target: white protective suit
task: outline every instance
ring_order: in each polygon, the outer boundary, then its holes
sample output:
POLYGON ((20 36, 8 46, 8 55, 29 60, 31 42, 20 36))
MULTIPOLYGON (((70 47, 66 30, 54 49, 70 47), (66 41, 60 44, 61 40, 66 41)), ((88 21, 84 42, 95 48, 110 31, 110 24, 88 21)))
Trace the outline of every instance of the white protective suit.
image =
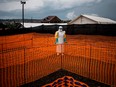
POLYGON ((56 31, 55 35, 57 47, 56 48, 56 52, 59 53, 64 53, 64 43, 66 38, 65 31, 62 31, 62 29, 58 29, 60 30, 56 31))

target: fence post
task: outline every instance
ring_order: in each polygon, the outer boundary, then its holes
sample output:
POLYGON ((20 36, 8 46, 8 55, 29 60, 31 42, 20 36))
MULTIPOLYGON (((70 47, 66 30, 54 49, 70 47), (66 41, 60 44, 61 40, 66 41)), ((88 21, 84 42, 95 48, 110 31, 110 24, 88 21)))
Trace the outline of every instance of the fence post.
POLYGON ((26 55, 25 48, 24 46, 24 84, 26 84, 26 66, 25 68, 26 64, 25 65, 26 62, 26 58, 25 60, 26 56, 25 58, 26 55))
POLYGON ((60 58, 61 62, 61 70, 62 68, 62 54, 60 58))
POLYGON ((91 75, 90 76, 91 72, 90 74, 91 69, 90 71, 91 61, 91 43, 90 46, 90 56, 89 67, 89 79, 91 75))

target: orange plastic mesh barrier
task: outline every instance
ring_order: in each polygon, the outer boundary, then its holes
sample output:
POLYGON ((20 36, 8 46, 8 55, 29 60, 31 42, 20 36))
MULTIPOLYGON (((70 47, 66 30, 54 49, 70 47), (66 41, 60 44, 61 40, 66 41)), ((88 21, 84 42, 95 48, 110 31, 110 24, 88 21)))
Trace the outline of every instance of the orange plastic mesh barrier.
POLYGON ((92 36, 86 35, 67 35, 67 42, 69 42, 64 45, 64 55, 56 55, 56 46, 55 42, 54 35, 50 34, 44 34, 31 33, 27 34, 17 35, 8 36, 4 36, 0 37, 0 86, 3 87, 14 87, 19 86, 26 83, 34 81, 43 77, 62 68, 82 76, 110 85, 115 87, 116 85, 116 37, 105 36, 101 36, 91 35, 92 36))
POLYGON ((25 40, 29 40, 33 38, 33 33, 28 33, 30 34, 21 34, 15 35, 5 36, 1 36, 0 39, 0 44, 10 43, 15 42, 24 41, 25 40))

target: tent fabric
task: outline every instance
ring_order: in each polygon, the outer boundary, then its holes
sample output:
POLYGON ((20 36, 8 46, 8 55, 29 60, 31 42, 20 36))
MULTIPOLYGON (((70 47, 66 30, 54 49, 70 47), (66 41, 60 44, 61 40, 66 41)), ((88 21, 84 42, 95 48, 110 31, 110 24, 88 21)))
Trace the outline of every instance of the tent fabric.
POLYGON ((116 24, 116 21, 112 20, 111 19, 102 17, 90 15, 81 15, 79 16, 68 23, 69 24, 71 24, 76 21, 80 18, 84 17, 88 19, 93 20, 95 22, 97 22, 97 24, 116 24))

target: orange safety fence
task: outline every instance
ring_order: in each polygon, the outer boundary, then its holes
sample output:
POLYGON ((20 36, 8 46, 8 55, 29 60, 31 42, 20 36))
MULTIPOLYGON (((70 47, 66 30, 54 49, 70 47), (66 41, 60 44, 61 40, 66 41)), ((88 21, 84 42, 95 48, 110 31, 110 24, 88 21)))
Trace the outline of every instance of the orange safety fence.
MULTIPOLYGON (((79 42, 81 41, 74 38, 72 37, 74 36, 68 36, 68 43, 66 43, 64 47, 65 49, 63 57, 62 55, 57 56, 56 53, 56 46, 54 42, 55 42, 53 35, 45 35, 39 34, 33 33, 35 34, 25 34, 25 38, 28 38, 22 41, 18 41, 22 39, 8 41, 9 43, 4 42, 6 43, 0 45, 0 78, 1 82, 0 83, 1 87, 14 87, 19 86, 26 83, 34 81, 43 77, 51 73, 56 71, 61 68, 72 72, 77 74, 103 83, 108 84, 115 87, 116 85, 116 46, 115 42, 113 43, 109 43, 101 42, 93 43, 85 41, 79 42)), ((16 38, 15 36, 14 39, 16 38)))
POLYGON ((3 51, 4 50, 17 49, 24 48, 24 47, 27 48, 31 48, 33 43, 32 40, 25 40, 27 41, 23 41, 11 43, 4 44, 0 45, 3 47, 1 47, 3 51))
POLYGON ((25 40, 29 40, 33 38, 33 33, 29 33, 27 34, 22 34, 14 35, 4 36, 0 36, 0 44, 10 43, 15 42, 24 41, 25 40))
MULTIPOLYGON (((8 51, 2 51, 4 52, 0 54, 0 71, 2 83, 1 81, 0 85, 3 87, 14 87, 19 86, 25 83, 31 82, 36 80, 53 72, 58 71, 56 70, 60 69, 61 62, 60 61, 60 57, 55 55, 55 52, 47 50, 46 49, 45 47, 41 48, 40 47, 38 48, 23 48, 19 50, 20 49, 14 50, 14 49, 7 52, 8 51)), ((54 45, 53 48, 55 48, 54 45)), ((47 48, 50 49, 50 47, 47 48)))
POLYGON ((0 39, 0 50, 6 50, 16 48, 27 47, 31 47, 33 43, 32 41, 33 37, 33 33, 28 33, 30 34, 21 34, 17 35, 5 36, 1 36, 0 39))
POLYGON ((87 77, 100 82, 112 85, 116 85, 115 83, 116 79, 116 58, 115 60, 116 56, 116 49, 108 49, 107 47, 105 48, 99 47, 95 47, 91 45, 84 45, 84 47, 81 43, 80 45, 75 45, 75 48, 74 45, 68 45, 64 47, 67 49, 66 55, 67 54, 65 57, 64 55, 62 59, 63 63, 63 68, 70 71, 82 76, 87 77), (69 53, 68 51, 69 51, 68 48, 71 49, 69 53))
POLYGON ((25 80, 24 75, 24 50, 17 50, 15 51, 5 52, 1 54, 0 55, 2 55, 2 57, 0 57, 0 80, 1 84, 0 82, 1 87, 15 87, 19 85, 24 84, 24 78, 25 80))

